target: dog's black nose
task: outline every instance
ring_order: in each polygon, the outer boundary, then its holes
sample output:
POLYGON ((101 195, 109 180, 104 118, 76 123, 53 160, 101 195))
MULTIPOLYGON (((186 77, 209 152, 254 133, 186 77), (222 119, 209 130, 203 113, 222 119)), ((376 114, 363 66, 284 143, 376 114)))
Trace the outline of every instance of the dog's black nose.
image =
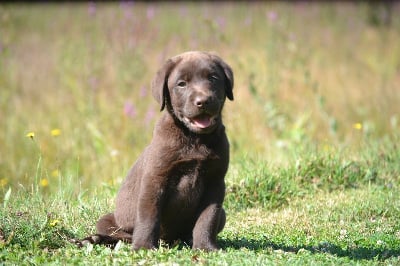
POLYGON ((209 97, 203 96, 198 96, 194 99, 194 103, 197 107, 202 108, 207 106, 209 102, 209 97))

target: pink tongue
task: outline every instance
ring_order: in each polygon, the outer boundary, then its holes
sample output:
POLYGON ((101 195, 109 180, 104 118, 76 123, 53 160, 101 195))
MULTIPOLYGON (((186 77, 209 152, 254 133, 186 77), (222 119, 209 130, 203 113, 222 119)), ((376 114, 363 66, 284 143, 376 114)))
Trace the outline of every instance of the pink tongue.
POLYGON ((211 121, 210 117, 206 116, 201 116, 197 117, 192 120, 195 125, 196 126, 202 128, 206 128, 210 126, 211 125, 211 121))

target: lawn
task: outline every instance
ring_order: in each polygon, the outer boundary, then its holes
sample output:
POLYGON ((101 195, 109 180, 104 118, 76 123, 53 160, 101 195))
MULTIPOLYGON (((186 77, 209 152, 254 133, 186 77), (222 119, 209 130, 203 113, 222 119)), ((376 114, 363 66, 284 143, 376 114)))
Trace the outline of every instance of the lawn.
POLYGON ((361 2, 302 2, 144 3, 123 1, 106 3, 74 3, 0 4, 0 159, 0 263, 7 265, 118 265, 186 265, 190 264, 223 265, 393 265, 400 264, 400 153, 399 149, 400 133, 400 34, 399 3, 393 3, 391 21, 386 20, 384 4, 372 6, 361 2), (222 251, 212 252, 193 251, 182 243, 169 248, 162 242, 157 250, 132 252, 128 244, 120 243, 115 249, 90 245, 80 249, 68 242, 73 238, 81 238, 95 231, 95 219, 113 209, 113 199, 129 168, 150 140, 154 124, 160 115, 158 107, 150 92, 150 83, 159 66, 169 57, 187 50, 215 51, 231 65, 235 76, 234 101, 225 103, 224 120, 231 146, 231 163, 226 177, 227 191, 224 206, 227 212, 227 225, 217 238, 222 251))

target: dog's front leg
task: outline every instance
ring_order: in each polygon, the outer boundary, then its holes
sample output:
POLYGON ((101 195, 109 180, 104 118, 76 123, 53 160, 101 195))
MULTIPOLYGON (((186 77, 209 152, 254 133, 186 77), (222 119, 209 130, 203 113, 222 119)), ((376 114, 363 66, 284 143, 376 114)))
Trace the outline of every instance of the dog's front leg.
POLYGON ((208 251, 215 250, 219 249, 216 243, 216 239, 217 235, 223 228, 225 224, 226 215, 224 210, 220 204, 211 204, 202 212, 194 228, 193 233, 193 249, 200 249, 208 251))
POLYGON ((225 211, 222 207, 222 204, 224 196, 225 187, 223 183, 222 183, 209 190, 206 196, 207 200, 204 204, 204 208, 201 212, 196 222, 195 226, 193 230, 193 249, 200 249, 209 251, 218 249, 216 241, 217 234, 221 231, 225 225, 226 217, 225 211))
POLYGON ((152 178, 143 178, 139 195, 137 213, 137 218, 132 238, 132 245, 133 250, 137 250, 142 248, 147 249, 154 249, 158 244, 160 233, 160 213, 161 205, 163 194, 164 188, 163 190, 162 182, 158 182, 152 178))

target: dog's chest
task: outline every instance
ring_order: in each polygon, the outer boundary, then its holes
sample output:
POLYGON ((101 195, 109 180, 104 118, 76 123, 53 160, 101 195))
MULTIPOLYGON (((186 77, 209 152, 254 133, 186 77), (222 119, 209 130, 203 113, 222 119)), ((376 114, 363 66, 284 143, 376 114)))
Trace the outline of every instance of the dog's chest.
POLYGON ((191 202, 196 202, 202 193, 203 192, 206 180, 205 179, 207 175, 207 169, 204 168, 204 162, 197 160, 188 161, 182 162, 176 165, 175 168, 170 177, 171 182, 170 185, 170 193, 174 194, 170 197, 178 201, 191 202))
POLYGON ((167 176, 166 205, 170 212, 172 209, 182 214, 185 213, 190 216, 192 212, 196 212, 202 200, 204 200, 205 194, 210 190, 208 187, 213 185, 217 179, 224 178, 225 166, 228 160, 227 153, 221 152, 222 148, 219 146, 221 142, 213 141, 204 141, 199 138, 192 139, 188 138, 183 138, 179 148, 175 150, 175 158, 171 161, 169 170, 167 176))

